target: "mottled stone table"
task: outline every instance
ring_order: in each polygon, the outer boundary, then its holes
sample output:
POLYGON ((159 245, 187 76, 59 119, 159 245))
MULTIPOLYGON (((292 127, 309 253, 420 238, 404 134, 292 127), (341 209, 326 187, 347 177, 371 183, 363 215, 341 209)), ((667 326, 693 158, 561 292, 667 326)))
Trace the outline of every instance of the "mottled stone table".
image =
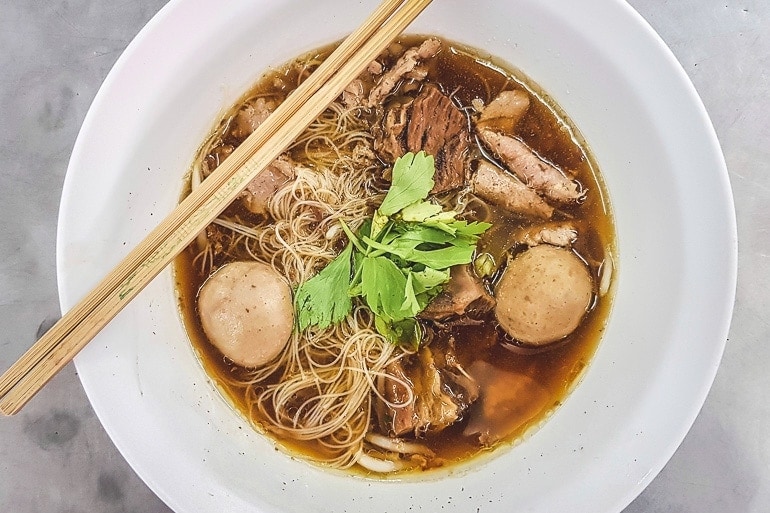
MULTIPOLYGON (((626 513, 678 512, 683 513, 762 513, 770 511, 770 376, 770 88, 770 2, 763 0, 633 0, 629 2, 647 19, 671 47, 702 96, 723 146, 736 198, 740 250, 737 301, 729 342, 715 384, 697 421, 676 454, 647 490, 626 509, 626 513)), ((59 315, 54 260, 57 211, 66 166, 77 132, 96 91, 117 57, 137 32, 166 3, 161 0, 1 0, 0 5, 0 323, 0 369, 5 370, 59 315)), ((69 513, 166 512, 170 511, 136 476, 112 444, 92 411, 71 364, 17 417, 0 419, 0 511, 12 513, 69 513)))

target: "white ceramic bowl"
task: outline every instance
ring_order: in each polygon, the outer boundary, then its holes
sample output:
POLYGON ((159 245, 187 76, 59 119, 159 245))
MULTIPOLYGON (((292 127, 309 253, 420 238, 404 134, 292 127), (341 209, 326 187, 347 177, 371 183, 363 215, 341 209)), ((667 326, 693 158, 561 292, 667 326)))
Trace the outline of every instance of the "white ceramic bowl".
MULTIPOLYGON (((699 411, 717 369, 726 338, 734 294, 736 267, 736 229, 727 173, 713 129, 691 83, 661 40, 627 4, 619 0, 436 0, 411 27, 410 32, 439 34, 487 51, 524 71, 554 97, 583 133, 601 166, 615 211, 620 259, 616 300, 606 334, 582 383, 539 432, 521 445, 469 469, 426 481, 378 482, 325 471, 286 456, 237 416, 214 389, 194 356, 177 313, 171 273, 165 271, 76 358, 78 371, 95 411, 122 454, 146 483, 176 512, 446 511, 619 512, 650 482, 676 449, 699 411)), ((70 308, 176 204, 190 159, 220 113, 246 90, 268 66, 280 64, 300 53, 344 36, 374 8, 377 0, 308 2, 301 0, 176 0, 167 5, 130 45, 105 82, 87 116, 75 148, 65 182, 58 238, 58 266, 62 308, 70 308)))

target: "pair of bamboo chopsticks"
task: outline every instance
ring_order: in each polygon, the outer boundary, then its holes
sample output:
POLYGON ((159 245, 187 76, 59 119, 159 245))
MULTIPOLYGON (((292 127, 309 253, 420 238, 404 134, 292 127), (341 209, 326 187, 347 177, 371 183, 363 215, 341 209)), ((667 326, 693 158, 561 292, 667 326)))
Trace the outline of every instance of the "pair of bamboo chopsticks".
POLYGON ((7 415, 15 414, 60 370, 129 302, 183 250, 195 237, 233 201, 253 178, 287 148, 291 143, 343 90, 355 78, 430 4, 431 0, 384 0, 365 22, 340 45, 294 93, 289 96, 219 167, 105 277, 99 285, 69 311, 14 364, 0 378, 0 412, 7 415))

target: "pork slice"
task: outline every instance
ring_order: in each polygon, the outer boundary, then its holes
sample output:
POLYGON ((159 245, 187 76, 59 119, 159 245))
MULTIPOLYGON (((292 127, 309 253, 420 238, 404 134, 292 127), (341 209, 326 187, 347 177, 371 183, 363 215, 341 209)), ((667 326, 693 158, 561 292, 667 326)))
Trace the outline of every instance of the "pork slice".
POLYGON ((516 138, 501 134, 489 129, 483 128, 478 130, 478 134, 481 140, 503 163, 506 167, 528 186, 547 199, 560 203, 576 202, 582 198, 583 193, 578 183, 568 177, 559 169, 542 159, 528 146, 516 138))
POLYGON ((476 195, 489 202, 501 207, 511 213, 534 217, 541 219, 548 219, 552 217, 554 210, 550 205, 531 188, 522 183, 518 178, 494 165, 486 160, 480 160, 476 171, 471 178, 471 189, 476 195))
POLYGON ((452 267, 449 281, 444 290, 435 297, 419 315, 421 318, 438 321, 442 321, 454 316, 460 316, 470 312, 477 313, 484 313, 494 308, 495 300, 487 291, 479 279, 473 275, 469 265, 458 265, 452 267))
POLYGON ((437 39, 431 38, 426 40, 418 47, 414 47, 407 49, 392 68, 384 73, 378 84, 370 91, 366 106, 371 107, 382 104, 383 100, 394 91, 399 82, 419 65, 421 61, 434 56, 438 53, 441 47, 441 42, 437 39))
POLYGON ((265 169, 258 174, 246 187, 240 197, 244 205, 250 212, 262 215, 267 215, 270 202, 277 192, 296 177, 295 165, 285 157, 278 157, 265 169))

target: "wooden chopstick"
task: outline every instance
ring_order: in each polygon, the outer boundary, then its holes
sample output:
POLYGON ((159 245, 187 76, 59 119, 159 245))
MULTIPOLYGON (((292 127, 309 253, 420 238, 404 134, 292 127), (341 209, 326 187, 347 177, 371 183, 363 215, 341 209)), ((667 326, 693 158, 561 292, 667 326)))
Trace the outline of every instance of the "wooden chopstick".
POLYGON ((374 13, 333 52, 302 85, 289 96, 223 163, 105 277, 102 282, 71 309, 13 365, 0 378, 0 413, 14 415, 60 370, 127 304, 158 274, 212 221, 235 199, 251 180, 288 147, 292 142, 411 22, 432 0, 384 0, 374 13))

